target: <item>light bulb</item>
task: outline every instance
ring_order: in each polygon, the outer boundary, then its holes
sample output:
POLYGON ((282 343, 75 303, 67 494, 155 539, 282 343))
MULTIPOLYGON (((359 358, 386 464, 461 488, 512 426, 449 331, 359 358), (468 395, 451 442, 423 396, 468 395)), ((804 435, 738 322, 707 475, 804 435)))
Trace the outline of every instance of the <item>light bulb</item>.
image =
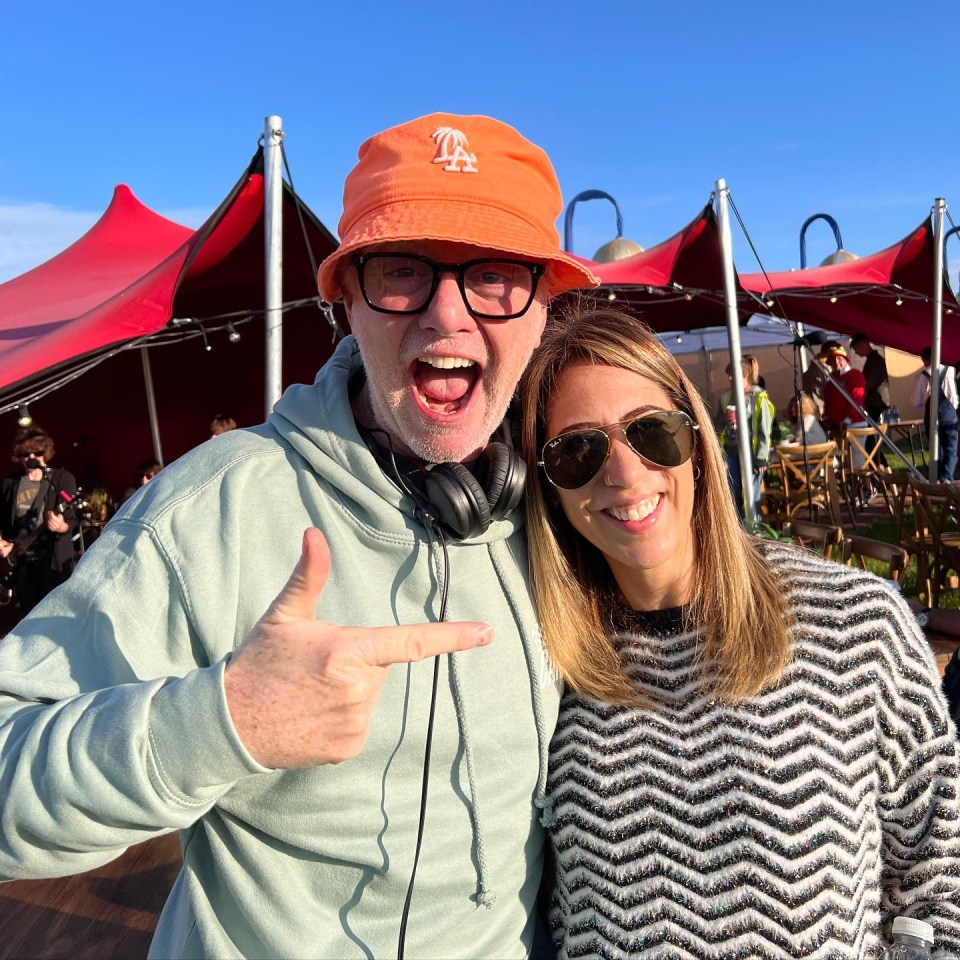
POLYGON ((24 403, 18 406, 18 425, 22 427, 29 427, 32 423, 32 417, 28 409, 28 405, 24 403))

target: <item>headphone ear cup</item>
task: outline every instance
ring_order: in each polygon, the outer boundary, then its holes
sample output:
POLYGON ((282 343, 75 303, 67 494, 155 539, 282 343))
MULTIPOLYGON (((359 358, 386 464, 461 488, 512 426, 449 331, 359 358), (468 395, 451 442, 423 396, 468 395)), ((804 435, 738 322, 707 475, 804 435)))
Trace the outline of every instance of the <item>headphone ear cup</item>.
POLYGON ((436 465, 427 472, 425 479, 425 491, 430 504, 436 511, 438 520, 458 539, 464 539, 484 533, 491 523, 491 508, 481 485, 469 470, 460 463, 449 462, 436 465))
POLYGON ((523 496, 526 476, 526 464, 508 444, 496 441, 490 443, 483 453, 485 494, 489 505, 492 520, 499 520, 506 517, 519 506, 523 496))

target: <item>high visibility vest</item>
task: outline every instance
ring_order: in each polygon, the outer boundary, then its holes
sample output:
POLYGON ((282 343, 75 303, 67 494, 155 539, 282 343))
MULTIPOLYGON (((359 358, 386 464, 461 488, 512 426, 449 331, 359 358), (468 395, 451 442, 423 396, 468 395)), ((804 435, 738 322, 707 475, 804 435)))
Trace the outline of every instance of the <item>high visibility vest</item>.
MULTIPOLYGON (((758 392, 751 392, 745 395, 745 400, 750 414, 750 425, 751 453, 756 457, 759 443, 762 415, 765 410, 769 411, 772 426, 776 413, 776 407, 766 391, 762 389, 758 392), (749 409, 752 402, 752 410, 749 409)), ((723 447, 736 447, 735 438, 730 435, 730 427, 729 423, 725 423, 719 439, 723 447)), ((721 401, 721 407, 733 405, 733 391, 728 391, 723 394, 721 401)))

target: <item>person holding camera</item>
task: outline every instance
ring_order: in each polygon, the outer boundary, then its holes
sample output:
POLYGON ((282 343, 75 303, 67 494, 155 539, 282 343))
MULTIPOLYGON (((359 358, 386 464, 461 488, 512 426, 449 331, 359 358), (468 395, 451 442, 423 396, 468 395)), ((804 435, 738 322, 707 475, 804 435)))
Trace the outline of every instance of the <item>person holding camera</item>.
POLYGON ((79 519, 71 505, 78 490, 74 476, 66 469, 50 468, 49 463, 55 455, 54 441, 50 435, 35 426, 20 432, 11 452, 11 458, 21 469, 0 485, 0 557, 5 561, 7 587, 14 588, 21 614, 27 614, 55 587, 68 578, 76 562, 76 539, 79 528, 79 519))

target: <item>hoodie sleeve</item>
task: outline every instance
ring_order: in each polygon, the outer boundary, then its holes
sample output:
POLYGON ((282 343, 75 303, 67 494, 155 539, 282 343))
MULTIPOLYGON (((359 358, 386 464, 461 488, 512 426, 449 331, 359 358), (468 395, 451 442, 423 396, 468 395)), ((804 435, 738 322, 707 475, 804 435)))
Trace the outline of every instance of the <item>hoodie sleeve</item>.
POLYGON ((88 870, 114 859, 134 843, 193 824, 240 778, 264 770, 247 754, 230 721, 223 685, 224 657, 213 660, 193 625, 185 591, 172 561, 149 528, 135 521, 113 520, 79 565, 69 581, 45 599, 0 646, 0 879, 59 876, 88 870))

